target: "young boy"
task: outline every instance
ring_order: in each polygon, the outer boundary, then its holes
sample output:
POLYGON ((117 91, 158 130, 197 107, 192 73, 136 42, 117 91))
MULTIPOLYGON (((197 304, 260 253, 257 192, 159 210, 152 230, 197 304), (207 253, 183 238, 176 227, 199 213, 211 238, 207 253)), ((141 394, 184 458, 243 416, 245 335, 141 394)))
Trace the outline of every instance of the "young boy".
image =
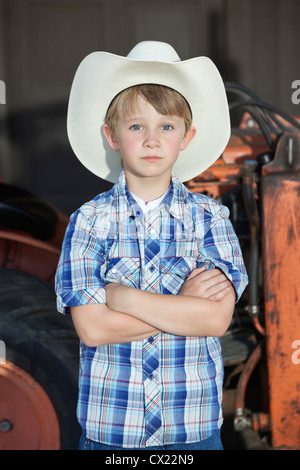
POLYGON ((78 416, 83 432, 80 448, 103 449, 222 449, 220 438, 223 368, 219 338, 229 326, 235 304, 247 284, 247 278, 238 241, 228 218, 228 210, 205 196, 188 192, 182 183, 202 172, 216 160, 225 148, 229 137, 230 126, 226 96, 221 78, 213 63, 207 58, 201 57, 182 62, 172 47, 165 43, 145 42, 138 44, 126 58, 100 52, 89 55, 80 65, 73 82, 68 109, 68 135, 74 151, 83 164, 100 177, 116 183, 111 190, 96 197, 73 214, 66 233, 56 279, 59 311, 72 314, 73 321, 81 341, 78 416))

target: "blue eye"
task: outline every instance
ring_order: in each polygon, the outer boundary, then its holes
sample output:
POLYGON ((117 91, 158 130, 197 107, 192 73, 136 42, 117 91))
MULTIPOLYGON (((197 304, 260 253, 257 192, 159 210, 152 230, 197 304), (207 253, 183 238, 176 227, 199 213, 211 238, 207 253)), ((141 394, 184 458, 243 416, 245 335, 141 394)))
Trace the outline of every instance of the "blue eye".
POLYGON ((135 125, 131 126, 131 129, 134 130, 140 130, 141 128, 141 126, 139 125, 135 125))
POLYGON ((162 128, 163 130, 168 131, 173 129, 174 128, 170 125, 163 125, 162 128))

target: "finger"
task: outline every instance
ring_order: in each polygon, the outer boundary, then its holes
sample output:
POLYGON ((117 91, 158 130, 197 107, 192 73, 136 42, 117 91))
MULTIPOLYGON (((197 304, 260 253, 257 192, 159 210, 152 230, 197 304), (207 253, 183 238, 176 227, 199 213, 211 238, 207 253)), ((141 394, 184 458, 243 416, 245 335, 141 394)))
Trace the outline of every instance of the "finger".
POLYGON ((192 282, 201 284, 205 290, 207 290, 217 285, 228 281, 228 278, 222 273, 216 270, 213 270, 216 272, 212 273, 205 272, 198 274, 192 278, 192 282))
POLYGON ((191 272, 187 279, 187 280, 191 279, 200 274, 206 271, 206 267, 205 266, 201 266, 203 267, 196 268, 191 272))
POLYGON ((202 279, 203 283, 204 281, 207 289, 208 289, 215 286, 221 285, 222 288, 222 284, 225 283, 224 285, 229 285, 230 281, 223 273, 216 273, 215 275, 211 277, 204 280, 204 278, 202 279))
POLYGON ((220 291, 215 294, 211 295, 209 298, 211 300, 221 300, 229 293, 230 289, 230 287, 226 287, 226 288, 220 291))
POLYGON ((220 276, 227 279, 226 275, 218 268, 212 268, 214 269, 209 269, 202 273, 202 278, 204 279, 208 279, 213 278, 217 276, 220 276))
POLYGON ((222 276, 224 280, 226 277, 223 272, 218 269, 218 268, 211 269, 207 269, 204 267, 200 267, 202 268, 198 268, 193 271, 192 272, 193 276, 192 277, 198 276, 199 280, 204 281, 214 278, 218 276, 222 276))
POLYGON ((193 271, 190 276, 186 279, 185 284, 191 285, 197 292, 199 288, 202 294, 206 293, 209 295, 213 295, 226 286, 226 284, 218 288, 214 288, 217 286, 223 282, 227 282, 227 277, 217 270, 213 273, 208 273, 202 268, 193 271), (211 290, 212 288, 216 289, 211 290))
POLYGON ((208 281, 206 287, 206 288, 208 295, 213 295, 218 293, 219 292, 224 290, 225 289, 230 287, 231 283, 228 279, 224 280, 220 281, 222 282, 213 283, 215 284, 208 285, 208 281))

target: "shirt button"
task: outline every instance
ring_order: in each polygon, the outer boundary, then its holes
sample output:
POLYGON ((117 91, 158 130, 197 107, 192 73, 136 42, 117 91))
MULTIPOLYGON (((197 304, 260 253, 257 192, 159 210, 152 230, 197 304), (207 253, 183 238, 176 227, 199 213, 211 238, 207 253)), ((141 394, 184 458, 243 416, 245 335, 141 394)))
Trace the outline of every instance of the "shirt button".
POLYGON ((154 339, 152 336, 148 338, 148 342, 152 344, 154 340, 154 339))
POLYGON ((148 377, 151 381, 153 379, 153 375, 151 372, 148 376, 148 377))
POLYGON ((154 265, 153 267, 152 265, 149 269, 152 273, 155 269, 154 265))
POLYGON ((151 234, 155 234, 155 229, 151 229, 150 232, 151 234))
POLYGON ((182 266, 182 271, 185 272, 189 271, 188 270, 188 269, 185 265, 183 268, 182 266))

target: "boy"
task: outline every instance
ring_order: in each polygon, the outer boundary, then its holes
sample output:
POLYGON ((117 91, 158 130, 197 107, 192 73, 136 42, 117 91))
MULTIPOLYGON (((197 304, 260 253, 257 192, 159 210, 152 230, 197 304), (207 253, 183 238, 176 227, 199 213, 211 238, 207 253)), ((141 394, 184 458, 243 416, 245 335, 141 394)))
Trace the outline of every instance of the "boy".
POLYGON ((98 196, 73 214, 66 233, 57 274, 58 310, 71 315, 81 341, 81 353, 78 416, 83 432, 80 448, 103 449, 221 449, 220 432, 223 370, 219 338, 228 328, 236 301, 248 282, 238 242, 228 218, 228 210, 205 196, 189 193, 181 183, 199 174, 218 158, 227 144, 230 130, 227 101, 221 77, 210 60, 202 57, 181 62, 173 48, 166 43, 144 42, 137 45, 126 58, 104 53, 92 53, 80 65, 73 82, 68 109, 68 135, 77 157, 95 174, 116 183, 111 190, 98 196))

